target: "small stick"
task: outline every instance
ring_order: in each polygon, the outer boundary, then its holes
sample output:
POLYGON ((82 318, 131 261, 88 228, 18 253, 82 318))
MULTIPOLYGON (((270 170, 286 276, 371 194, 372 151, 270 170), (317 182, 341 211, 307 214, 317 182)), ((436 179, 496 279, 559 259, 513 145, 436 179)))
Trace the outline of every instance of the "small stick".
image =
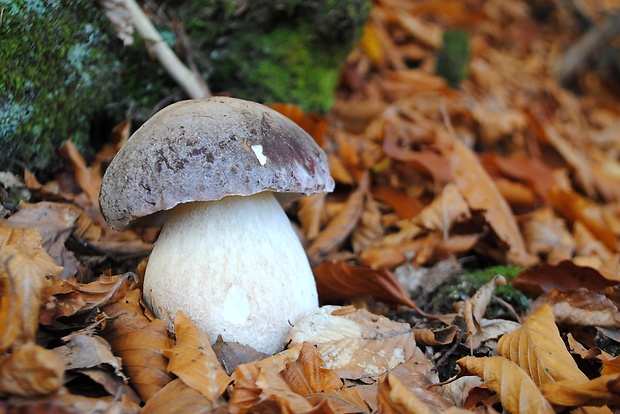
POLYGON ((208 87, 200 76, 188 69, 172 50, 168 46, 135 0, 126 0, 126 5, 131 14, 134 26, 139 35, 144 39, 149 53, 156 57, 166 71, 190 98, 204 98, 212 95, 208 87))

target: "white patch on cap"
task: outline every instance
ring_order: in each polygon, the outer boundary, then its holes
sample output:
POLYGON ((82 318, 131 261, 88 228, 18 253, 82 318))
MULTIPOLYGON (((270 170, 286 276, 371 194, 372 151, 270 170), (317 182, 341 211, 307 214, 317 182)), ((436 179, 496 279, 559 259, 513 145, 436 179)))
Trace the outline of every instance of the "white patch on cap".
POLYGON ((263 154, 263 146, 261 145, 252 145, 251 148, 255 154, 258 160, 261 165, 265 165, 267 161, 267 157, 263 154))

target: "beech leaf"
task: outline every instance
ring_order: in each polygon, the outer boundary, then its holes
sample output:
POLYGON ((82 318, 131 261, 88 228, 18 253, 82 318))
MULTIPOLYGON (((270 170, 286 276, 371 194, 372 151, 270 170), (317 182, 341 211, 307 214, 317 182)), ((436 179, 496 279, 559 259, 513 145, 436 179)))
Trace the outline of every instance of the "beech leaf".
POLYGON ((363 309, 357 310, 351 307, 324 306, 316 311, 306 315, 292 328, 289 338, 292 346, 306 342, 317 344, 318 351, 321 357, 325 362, 325 367, 334 371, 342 378, 356 379, 379 376, 384 373, 411 358, 416 348, 414 336, 411 327, 407 324, 392 321, 382 316, 375 315, 363 309))
POLYGON ((171 377, 167 374, 167 360, 163 355, 162 350, 171 348, 175 343, 169 336, 164 322, 158 319, 151 320, 145 316, 143 308, 140 303, 141 295, 139 290, 128 291, 124 299, 108 305, 102 309, 109 316, 110 320, 101 334, 110 344, 115 355, 122 359, 124 371, 130 379, 130 381, 142 399, 146 401, 166 384, 171 381, 171 377))
POLYGON ((182 379, 184 383, 198 391, 212 402, 222 395, 231 380, 222 367, 211 347, 209 335, 203 331, 199 330, 189 318, 179 311, 175 319, 175 330, 177 338, 177 343, 173 348, 163 351, 163 355, 169 358, 168 371, 182 379))
POLYGON ((515 414, 551 414, 555 412, 550 404, 543 396, 535 383, 518 365, 503 357, 496 356, 479 358, 469 357, 462 358, 456 362, 461 369, 459 375, 477 375, 484 381, 489 388, 499 395, 503 410, 515 414))

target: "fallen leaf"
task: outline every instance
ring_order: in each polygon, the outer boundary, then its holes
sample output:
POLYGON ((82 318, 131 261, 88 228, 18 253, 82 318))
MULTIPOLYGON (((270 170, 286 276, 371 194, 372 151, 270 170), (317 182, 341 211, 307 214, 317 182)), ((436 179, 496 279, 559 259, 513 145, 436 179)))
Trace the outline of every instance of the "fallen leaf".
POLYGON ((226 414, 228 411, 222 401, 214 403, 199 392, 185 384, 181 379, 177 378, 167 384, 151 397, 140 411, 143 414, 164 414, 175 413, 182 414, 186 413, 205 414, 226 414))
POLYGON ((0 393, 21 396, 29 398, 53 393, 57 391, 62 387, 64 380, 65 363, 51 351, 33 343, 26 343, 18 347, 10 354, 0 358, 0 393))
POLYGON ((514 216, 508 205, 472 151, 457 139, 454 139, 452 151, 449 158, 453 174, 455 178, 454 182, 472 210, 481 210, 489 224, 501 240, 509 246, 508 258, 509 262, 526 268, 532 261, 528 253, 521 233, 514 216))
POLYGON ((145 312, 140 302, 141 295, 139 290, 128 291, 125 298, 114 303, 107 305, 103 309, 110 319, 101 334, 110 344, 115 355, 123 359, 123 369, 143 401, 147 401, 166 384, 171 381, 171 377, 167 374, 167 360, 163 355, 162 350, 172 348, 174 341, 168 336, 168 332, 164 323, 158 319, 151 320, 145 316, 145 312))
POLYGON ((550 193, 553 206, 566 218, 572 223, 579 221, 583 223, 596 237, 604 243, 606 247, 613 251, 617 250, 617 243, 616 236, 610 228, 609 224, 605 220, 601 206, 598 205, 573 191, 564 189, 559 187, 553 187, 550 193))
POLYGON ((587 267, 577 266, 573 262, 565 260, 555 265, 543 263, 536 268, 525 270, 518 275, 512 282, 513 286, 520 290, 533 293, 537 295, 556 289, 560 291, 565 291, 573 289, 584 288, 594 291, 598 291, 606 287, 612 286, 617 284, 617 282, 606 279, 601 273, 594 269, 587 267))
POLYGON ((579 368, 565 346, 555 322, 554 314, 549 306, 543 305, 527 317, 522 327, 509 334, 503 336, 498 343, 498 353, 504 357, 509 359, 523 369, 532 379, 539 386, 563 380, 570 380, 587 382, 588 378, 579 368))
POLYGON ((437 414, 444 411, 436 407, 428 406, 413 393, 403 385, 401 381, 397 378, 388 374, 385 378, 379 381, 377 396, 377 403, 379 412, 383 413, 402 414, 437 414))
POLYGON ((50 283, 49 279, 57 276, 62 271, 62 267, 57 266, 42 248, 33 248, 19 244, 10 244, 2 247, 0 251, 0 342, 0 355, 8 349, 34 340, 38 327, 38 317, 43 289, 50 283))
POLYGON ((351 265, 343 261, 330 260, 312 268, 315 277, 320 298, 323 303, 329 303, 340 302, 344 300, 367 295, 384 302, 401 304, 417 310, 417 305, 410 298, 407 293, 394 276, 388 270, 376 270, 365 267, 351 265))
POLYGON ((604 295, 592 291, 585 288, 580 288, 561 292, 555 289, 540 295, 531 305, 529 309, 533 311, 544 304, 551 307, 554 315, 556 323, 563 325, 583 326, 587 327, 592 326, 614 328, 620 326, 620 313, 614 303, 604 295))
POLYGON ((411 358, 416 347, 413 333, 409 325, 392 321, 382 316, 375 315, 363 309, 340 315, 333 314, 341 309, 347 309, 334 306, 324 306, 316 311, 306 315, 293 327, 289 336, 290 346, 307 342, 316 344, 321 357, 325 362, 325 368, 335 371, 342 378, 357 379, 378 376, 411 358))
POLYGON ((557 217, 551 208, 544 208, 532 212, 522 224, 523 234, 525 240, 529 251, 543 257, 548 264, 556 264, 563 260, 568 260, 572 258, 575 251, 575 242, 572 237, 566 226, 565 221, 557 217))
POLYGON ((325 229, 319 233, 307 250, 307 253, 312 262, 317 263, 321 262, 320 258, 338 246, 349 236, 356 226, 361 216, 363 209, 363 203, 369 184, 369 177, 367 172, 358 187, 349 197, 344 208, 336 217, 332 218, 325 229))
POLYGON ((68 279, 59 279, 52 285, 45 288, 42 295, 43 304, 39 316, 39 324, 50 325, 58 318, 86 313, 97 307, 103 307, 124 297, 129 284, 137 282, 137 275, 131 271, 123 274, 108 277, 102 276, 88 284, 79 283, 72 277, 68 279))
POLYGON ((319 234, 323 219, 323 211, 325 203, 326 193, 316 193, 306 197, 302 197, 299 201, 299 205, 300 207, 297 215, 302 227, 303 232, 306 241, 311 241, 319 234))
POLYGON ((231 381, 218 360, 210 345, 211 341, 208 334, 198 329, 194 323, 179 310, 175 319, 175 330, 177 342, 173 348, 162 351, 164 356, 169 359, 168 371, 182 379, 185 384, 197 390, 213 403, 222 395, 231 381))
POLYGON ((607 405, 616 405, 620 403, 620 374, 605 375, 586 382, 572 380, 567 380, 546 384, 541 387, 541 391, 550 403, 557 407, 580 407, 585 406, 584 409, 592 413, 590 405, 603 408, 595 412, 606 413, 613 413, 606 407, 601 407, 607 405))
POLYGON ((555 412, 550 404, 543 396, 535 383, 518 365, 503 357, 497 356, 493 357, 463 357, 456 362, 461 369, 459 375, 478 375, 489 388, 498 394, 504 410, 511 413, 528 414, 551 414, 555 412))

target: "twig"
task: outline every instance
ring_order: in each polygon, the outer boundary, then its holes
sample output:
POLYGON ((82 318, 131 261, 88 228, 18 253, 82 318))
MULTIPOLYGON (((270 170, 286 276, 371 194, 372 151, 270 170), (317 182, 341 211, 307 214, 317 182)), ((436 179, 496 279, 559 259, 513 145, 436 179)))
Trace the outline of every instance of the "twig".
POLYGON ((126 0, 127 7, 131 13, 134 26, 139 35, 144 40, 148 50, 152 55, 156 57, 163 67, 188 96, 192 98, 204 98, 212 95, 208 87, 200 76, 188 69, 168 46, 135 0, 126 0))
POLYGON ((600 26, 594 26, 583 35, 581 39, 567 50, 562 59, 558 63, 555 71, 557 79, 563 84, 568 84, 573 80, 579 70, 589 61, 596 51, 601 49, 606 44, 616 35, 620 33, 620 12, 617 12, 609 17, 604 25, 600 26))

